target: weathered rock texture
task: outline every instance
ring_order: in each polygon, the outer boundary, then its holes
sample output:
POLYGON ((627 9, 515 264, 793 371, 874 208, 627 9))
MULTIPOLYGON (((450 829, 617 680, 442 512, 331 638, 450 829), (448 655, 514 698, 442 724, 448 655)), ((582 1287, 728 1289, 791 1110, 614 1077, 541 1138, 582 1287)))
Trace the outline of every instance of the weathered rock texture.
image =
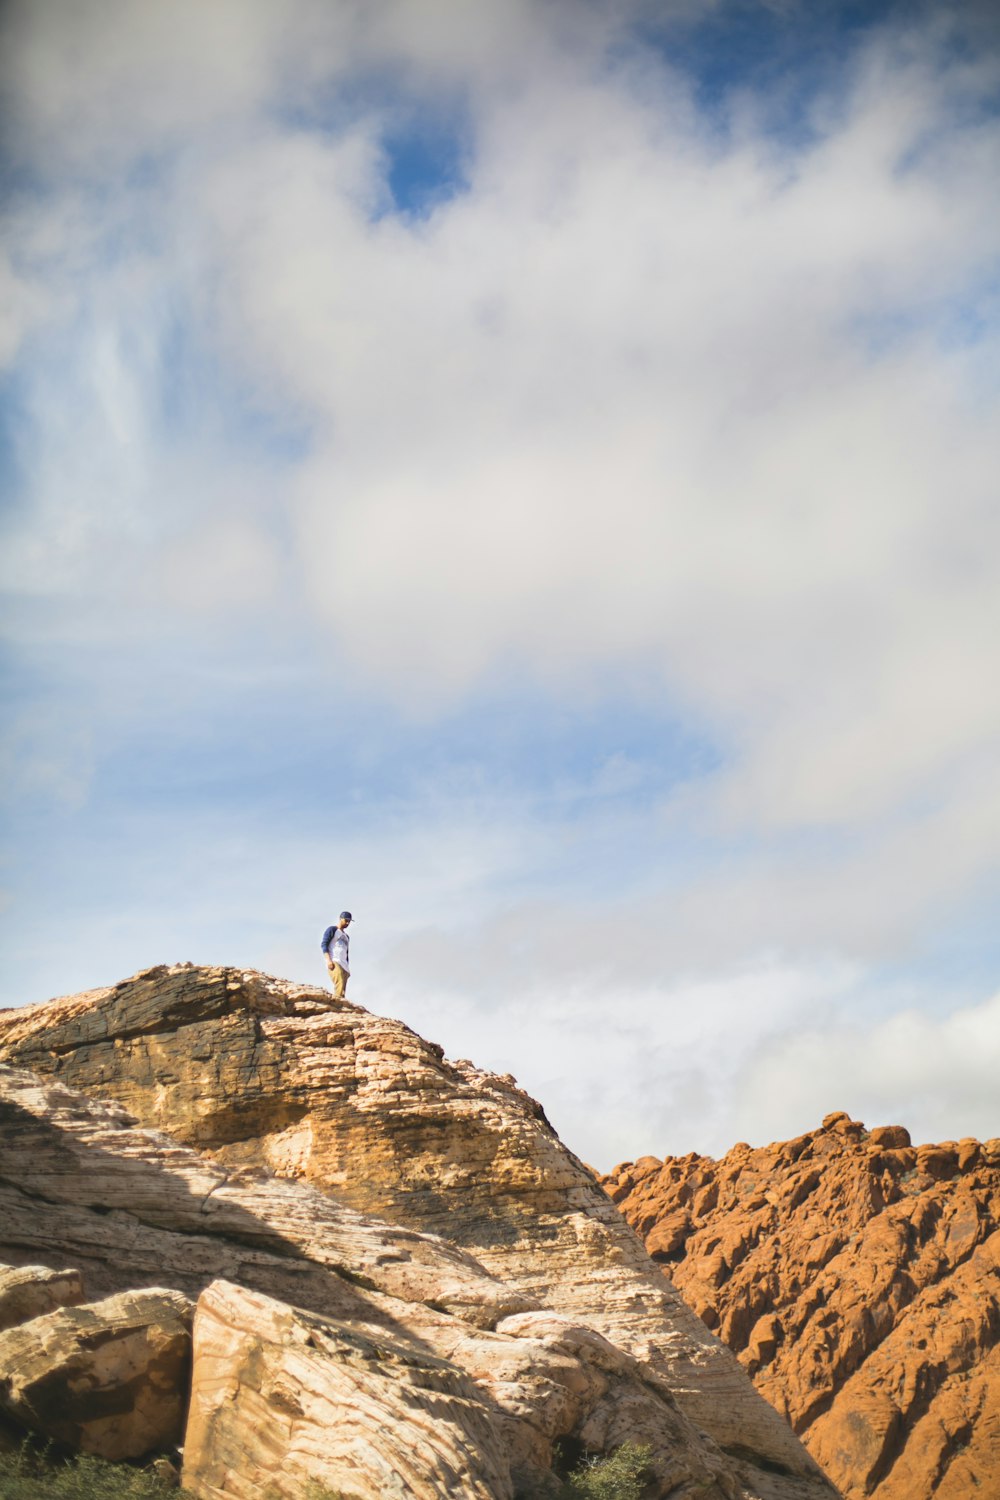
POLYGON ((95 1304, 62 1308, 0 1333, 0 1406, 17 1424, 58 1443, 112 1460, 136 1458, 178 1443, 182 1435, 190 1359, 191 1304, 177 1291, 149 1290, 123 1293, 95 1304))
MULTIPOLYGON (((430 1353, 452 1362, 454 1379, 469 1370, 505 1458, 501 1469, 489 1475, 492 1495, 505 1500, 517 1484, 528 1488, 551 1464, 553 1440, 572 1435, 597 1450, 629 1439, 650 1443, 658 1473, 683 1493, 732 1496, 737 1490, 722 1456, 706 1445, 675 1406, 672 1395, 642 1364, 570 1320, 532 1307, 534 1302, 503 1287, 470 1256, 436 1237, 377 1223, 304 1184, 282 1181, 259 1169, 227 1169, 162 1135, 141 1129, 119 1106, 96 1101, 24 1071, 0 1066, 0 1230, 7 1255, 47 1253, 85 1265, 91 1289, 164 1281, 195 1295, 214 1277, 230 1278, 316 1312, 369 1344, 407 1348, 415 1360, 430 1353)), ((254 1422, 241 1439, 246 1450, 280 1451, 289 1414, 274 1384, 266 1388, 273 1402, 240 1403, 240 1419, 226 1424, 230 1442, 237 1442, 240 1422, 254 1422), (264 1406, 270 1412, 272 1431, 262 1428, 264 1406)), ((297 1498, 302 1487, 295 1464, 273 1476, 278 1493, 297 1498)), ((235 1470, 226 1490, 215 1491, 205 1476, 191 1481, 200 1494, 233 1493, 243 1480, 235 1470)), ((442 1496, 432 1466, 416 1495, 442 1496)), ((19 1407, 25 1427, 38 1429, 29 1409, 19 1407)), ((447 1463, 448 1433, 436 1432, 447 1463)), ((380 1412, 388 1431, 393 1422, 385 1403, 380 1412)), ((242 1331, 254 1338, 253 1321, 242 1331)))
POLYGON ((41 1266, 12 1267, 0 1265, 0 1331, 19 1325, 58 1308, 76 1305, 84 1300, 82 1279, 78 1270, 55 1270, 41 1266))
POLYGON ((690 1306, 732 1347, 761 1392, 784 1414, 846 1496, 896 1500, 966 1500, 1000 1494, 1000 1140, 913 1147, 903 1127, 865 1128, 842 1113, 827 1116, 820 1129, 785 1143, 754 1150, 740 1144, 720 1161, 695 1155, 623 1164, 602 1182, 690 1306))
POLYGON ((495 1423, 473 1382, 454 1365, 400 1342, 359 1332, 355 1325, 325 1320, 227 1283, 215 1282, 200 1298, 195 1333, 197 1355, 185 1447, 184 1481, 202 1493, 219 1493, 252 1500, 274 1488, 301 1492, 312 1478, 341 1493, 404 1498, 434 1486, 441 1493, 483 1500, 511 1491, 508 1466, 495 1423), (274 1421, 276 1408, 285 1420, 274 1421))
MULTIPOLYGON (((217 1279, 310 1312, 330 1329, 321 1339, 338 1372, 326 1372, 325 1401, 349 1378, 414 1380, 421 1358, 449 1362, 447 1402, 478 1400, 504 1461, 464 1480, 443 1480, 426 1464, 419 1495, 471 1494, 477 1482, 496 1500, 527 1491, 551 1462, 553 1439, 569 1437, 598 1453, 629 1439, 651 1443, 659 1495, 814 1500, 834 1493, 789 1428, 755 1392, 738 1364, 672 1290, 586 1169, 557 1141, 540 1108, 513 1083, 456 1063, 406 1028, 316 990, 234 970, 182 967, 151 969, 116 987, 0 1016, 0 1058, 48 1078, 47 1083, 12 1069, 7 1081, 16 1158, 0 1168, 0 1255, 80 1265, 91 1287, 112 1290, 153 1280, 195 1294, 217 1279), (345 1329, 362 1342, 401 1350, 398 1364, 344 1363, 345 1329)), ((249 1392, 237 1404, 269 1454, 287 1452, 276 1482, 307 1452, 276 1432, 261 1437, 252 1380, 231 1374, 249 1392)), ((210 1315, 228 1326, 237 1371, 251 1304, 235 1299, 210 1315)), ((236 1478, 223 1487, 205 1469, 201 1494, 237 1494, 236 1478)), ((271 1419, 287 1429, 291 1418, 268 1398, 271 1419)), ((451 1438, 433 1461, 456 1467, 451 1438)))

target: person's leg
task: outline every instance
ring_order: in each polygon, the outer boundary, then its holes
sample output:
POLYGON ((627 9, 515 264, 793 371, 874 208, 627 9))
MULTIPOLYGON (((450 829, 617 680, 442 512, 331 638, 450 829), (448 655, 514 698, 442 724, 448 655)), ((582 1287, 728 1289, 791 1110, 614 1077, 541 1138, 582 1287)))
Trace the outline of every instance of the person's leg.
POLYGON ((348 976, 344 969, 338 964, 334 963, 332 977, 334 998, 339 1000, 345 997, 348 976))

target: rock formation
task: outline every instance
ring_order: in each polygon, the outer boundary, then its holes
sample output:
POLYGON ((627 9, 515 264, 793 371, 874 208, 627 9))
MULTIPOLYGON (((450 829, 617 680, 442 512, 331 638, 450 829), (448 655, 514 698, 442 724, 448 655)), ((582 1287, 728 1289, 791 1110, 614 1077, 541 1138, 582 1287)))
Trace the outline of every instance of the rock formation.
POLYGON ((255 1500, 282 1474, 300 1491, 311 1478, 338 1492, 390 1497, 424 1493, 430 1484, 472 1500, 488 1500, 509 1490, 500 1431, 472 1381, 454 1364, 380 1332, 361 1331, 356 1324, 326 1320, 222 1281, 208 1286, 199 1303, 190 1417, 185 1440, 185 1479, 199 1490, 255 1500), (276 1404, 286 1421, 272 1420, 276 1404))
POLYGON ((686 1300, 735 1352, 763 1395, 784 1414, 848 1500, 871 1496, 879 1500, 970 1500, 1000 1493, 1000 1140, 913 1147, 905 1128, 890 1125, 869 1131, 843 1113, 834 1113, 818 1129, 794 1140, 756 1150, 740 1144, 719 1161, 696 1155, 625 1163, 603 1180, 604 1187, 686 1300))
POLYGON ((76 1305, 84 1300, 82 1278, 77 1270, 54 1270, 47 1267, 34 1266, 12 1267, 0 1266, 0 1331, 17 1326, 58 1308, 76 1305))
POLYGON ((91 1306, 79 1305, 43 1314, 0 1334, 0 1405, 13 1422, 61 1445, 113 1460, 136 1458, 181 1442, 190 1356, 191 1307, 187 1298, 174 1290, 124 1292, 91 1306))
POLYGON ((578 1451, 605 1452, 628 1440, 650 1444, 657 1494, 713 1500, 828 1500, 835 1493, 789 1428, 757 1394, 736 1361, 671 1289, 588 1171, 560 1144, 540 1109, 515 1083, 454 1062, 405 1027, 313 989, 235 970, 178 966, 149 970, 116 987, 0 1015, 0 1082, 6 1110, 0 1148, 0 1258, 80 1269, 90 1297, 156 1284, 196 1298, 191 1416, 185 1444, 185 1481, 205 1498, 257 1494, 264 1480, 292 1499, 312 1474, 352 1495, 482 1496, 497 1500, 543 1492, 557 1439, 578 1451), (225 1461, 235 1450, 247 1454, 244 1470, 225 1461))

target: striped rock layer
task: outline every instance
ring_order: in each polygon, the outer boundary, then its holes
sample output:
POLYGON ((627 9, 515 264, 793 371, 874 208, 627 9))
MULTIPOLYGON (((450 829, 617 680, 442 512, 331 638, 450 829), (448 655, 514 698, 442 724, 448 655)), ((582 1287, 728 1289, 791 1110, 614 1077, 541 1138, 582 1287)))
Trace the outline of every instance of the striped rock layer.
POLYGON ((836 1493, 782 1417, 758 1395, 740 1364, 671 1287, 587 1169, 557 1140, 540 1107, 513 1082, 455 1062, 405 1027, 315 989, 233 969, 180 966, 152 968, 117 986, 0 1015, 0 1061, 7 1063, 8 1130, 0 1140, 0 1259, 80 1268, 92 1296, 141 1285, 172 1286, 198 1300, 185 1482, 205 1497, 259 1493, 267 1484, 292 1498, 311 1474, 350 1495, 487 1496, 500 1500, 544 1494, 555 1454, 606 1453, 627 1440, 651 1447, 655 1495, 695 1500, 828 1500, 836 1493), (340 1414, 361 1410, 369 1417, 346 1438, 340 1414))

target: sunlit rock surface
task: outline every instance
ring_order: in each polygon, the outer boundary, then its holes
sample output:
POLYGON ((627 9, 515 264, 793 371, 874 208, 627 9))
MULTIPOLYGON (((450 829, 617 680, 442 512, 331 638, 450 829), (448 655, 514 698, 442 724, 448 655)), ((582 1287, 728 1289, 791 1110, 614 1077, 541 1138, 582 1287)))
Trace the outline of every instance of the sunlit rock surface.
POLYGON ((82 1279, 78 1271, 71 1269, 56 1270, 42 1266, 11 1267, 0 1265, 0 1331, 16 1326, 60 1307, 76 1305, 84 1300, 82 1279))
POLYGON ((733 1349, 761 1392, 787 1417, 846 1497, 882 1500, 965 1500, 1000 1493, 1000 1140, 951 1142, 914 1148, 903 1126, 866 1129, 841 1111, 804 1137, 756 1150, 740 1144, 719 1161, 695 1155, 624 1163, 602 1182, 685 1299, 733 1349))
POLYGON ((554 1439, 569 1437, 596 1453, 630 1439, 652 1444, 660 1495, 805 1500, 835 1493, 784 1421, 758 1396, 738 1363, 672 1290, 586 1168, 559 1142, 540 1109, 515 1083, 454 1062, 405 1027, 315 990, 232 969, 181 967, 151 969, 115 987, 0 1015, 0 1059, 43 1076, 9 1075, 23 1129, 20 1161, 0 1168, 13 1248, 37 1260, 40 1248, 94 1277, 131 1285, 148 1276, 195 1294, 217 1279, 352 1327, 366 1340, 375 1329, 450 1364, 473 1383, 508 1456, 507 1476, 484 1473, 481 1481, 500 1500, 549 1466, 554 1439), (27 1211, 27 1194, 51 1207, 39 1216, 27 1211))
POLYGON ((41 1438, 111 1460, 135 1459, 181 1442, 190 1362, 191 1305, 178 1291, 157 1289, 122 1293, 96 1303, 60 1308, 0 1333, 0 1403, 6 1416, 41 1438))
POLYGON ((185 1441, 184 1483, 202 1494, 224 1494, 252 1500, 264 1493, 297 1498, 312 1478, 339 1493, 393 1496, 456 1494, 475 1500, 505 1500, 513 1494, 509 1465, 498 1429, 479 1390, 453 1363, 437 1359, 406 1342, 347 1323, 325 1320, 225 1282, 215 1282, 201 1295, 195 1329, 195 1362, 190 1415, 185 1441))

